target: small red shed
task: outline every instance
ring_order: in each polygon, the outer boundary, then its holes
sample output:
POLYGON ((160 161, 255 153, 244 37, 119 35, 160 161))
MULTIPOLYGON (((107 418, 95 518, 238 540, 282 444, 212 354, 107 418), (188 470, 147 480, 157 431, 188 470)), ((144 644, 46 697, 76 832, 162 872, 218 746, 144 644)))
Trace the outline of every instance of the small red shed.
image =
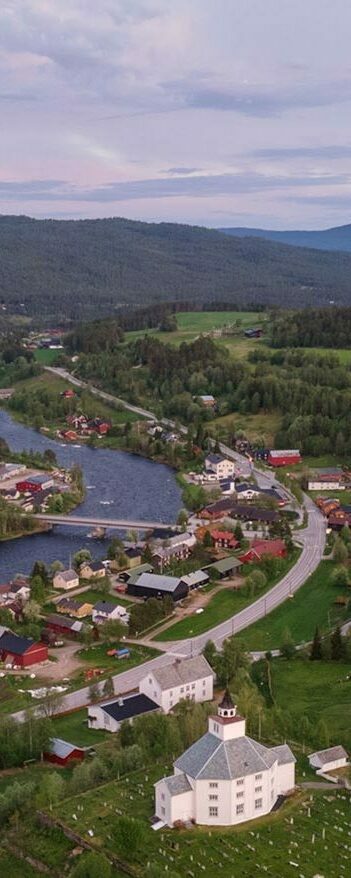
POLYGON ((50 750, 43 753, 43 758, 47 761, 61 766, 65 766, 75 760, 84 760, 85 756, 85 750, 61 739, 55 738, 50 739, 50 750))

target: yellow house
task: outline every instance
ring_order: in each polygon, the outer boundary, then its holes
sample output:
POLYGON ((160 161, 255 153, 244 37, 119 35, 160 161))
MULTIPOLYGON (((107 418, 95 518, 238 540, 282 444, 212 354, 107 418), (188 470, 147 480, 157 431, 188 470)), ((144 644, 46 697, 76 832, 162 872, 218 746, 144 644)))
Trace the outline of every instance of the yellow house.
POLYGON ((71 598, 67 598, 63 597, 58 601, 56 605, 56 609, 58 613, 62 613, 73 617, 79 619, 92 614, 93 606, 92 604, 88 602, 75 600, 71 598))
POLYGON ((106 570, 102 562, 90 562, 86 561, 81 565, 79 574, 82 579, 103 578, 106 574, 106 570))

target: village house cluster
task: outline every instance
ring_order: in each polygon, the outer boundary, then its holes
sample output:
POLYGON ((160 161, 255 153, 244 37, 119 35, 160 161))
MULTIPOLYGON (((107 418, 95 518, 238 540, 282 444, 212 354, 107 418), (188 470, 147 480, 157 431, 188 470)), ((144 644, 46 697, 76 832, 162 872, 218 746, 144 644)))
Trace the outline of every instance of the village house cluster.
POLYGON ((55 495, 67 493, 71 490, 70 472, 58 468, 44 472, 38 469, 17 463, 4 463, 0 464, 0 497, 7 501, 15 504, 26 512, 47 512, 49 499, 55 495))

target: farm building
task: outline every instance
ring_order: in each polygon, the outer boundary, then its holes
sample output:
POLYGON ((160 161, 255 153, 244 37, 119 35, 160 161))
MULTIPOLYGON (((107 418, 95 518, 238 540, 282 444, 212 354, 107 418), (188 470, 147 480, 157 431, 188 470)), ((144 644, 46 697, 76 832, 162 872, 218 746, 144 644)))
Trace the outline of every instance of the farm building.
POLYGON ((230 516, 233 509, 234 504, 233 500, 228 498, 224 498, 206 506, 199 514, 199 518, 204 519, 214 520, 218 520, 230 516))
POLYGON ((44 751, 43 756, 44 760, 61 766, 66 766, 71 762, 77 760, 83 760, 85 757, 85 750, 61 739, 57 738, 52 738, 50 741, 50 747, 49 751, 44 751))
POLYGON ((279 520, 279 516, 278 511, 274 509, 251 505, 249 504, 233 504, 232 507, 231 518, 238 518, 245 521, 271 523, 279 520))
POLYGON ((322 773, 338 769, 348 765, 348 754, 342 746, 335 746, 324 750, 309 754, 308 759, 311 767, 315 768, 317 773, 322 773))
POLYGON ((155 785, 155 814, 165 824, 172 827, 179 821, 185 822, 190 820, 197 824, 211 826, 234 825, 260 817, 270 812, 281 795, 295 789, 295 757, 287 745, 267 747, 247 736, 245 719, 239 716, 228 692, 226 692, 216 714, 208 718, 208 732, 188 748, 174 763, 174 776, 162 778, 155 785))
MULTIPOLYGON (((54 614, 52 614, 46 618, 46 628, 61 636, 72 637, 74 638, 82 633, 85 624, 81 621, 73 618, 69 618, 54 614)), ((44 629, 43 635, 45 633, 44 629)))
POLYGON ((151 564, 147 563, 139 565, 131 570, 125 570, 119 574, 119 579, 132 584, 136 582, 142 573, 152 573, 154 568, 151 564))
POLYGON ((287 553, 284 540, 278 539, 266 540, 254 539, 251 543, 250 547, 244 554, 239 557, 243 564, 247 563, 260 561, 264 556, 275 557, 285 557, 287 553))
POLYGON ((19 636, 8 630, 0 636, 0 660, 6 663, 19 666, 24 668, 48 660, 48 655, 47 647, 45 644, 36 642, 32 639, 19 636))
POLYGON ((162 597, 169 594, 175 602, 186 597, 189 591, 188 587, 180 578, 149 573, 142 573, 135 582, 128 581, 127 592, 131 595, 144 598, 155 597, 162 597))
POLYGON ((209 576, 207 572, 202 570, 198 570, 182 576, 181 581, 187 585, 190 590, 206 585, 209 581, 209 576))
POLYGON ((351 481, 351 473, 345 471, 340 467, 335 467, 333 468, 316 468, 311 474, 308 481, 308 490, 315 491, 338 491, 345 490, 349 485, 351 481))
POLYGON ((212 701, 213 695, 214 672, 203 655, 177 661, 170 665, 152 670, 140 681, 139 690, 157 703, 164 713, 168 713, 182 698, 197 702, 212 701))
POLYGON ((300 463, 302 459, 300 451, 297 449, 290 449, 286 450, 270 450, 268 456, 267 461, 270 465, 274 467, 287 466, 294 465, 300 463))
POLYGON ((206 572, 211 576, 213 574, 217 575, 221 579, 230 578, 236 575, 239 571, 242 566, 242 562, 238 557, 230 556, 217 561, 206 568, 206 572))
POLYGON ((120 698, 98 705, 95 704, 88 707, 88 727, 94 729, 103 729, 113 732, 117 732, 124 721, 132 721, 135 717, 161 709, 158 705, 144 694, 136 694, 124 698, 120 698))

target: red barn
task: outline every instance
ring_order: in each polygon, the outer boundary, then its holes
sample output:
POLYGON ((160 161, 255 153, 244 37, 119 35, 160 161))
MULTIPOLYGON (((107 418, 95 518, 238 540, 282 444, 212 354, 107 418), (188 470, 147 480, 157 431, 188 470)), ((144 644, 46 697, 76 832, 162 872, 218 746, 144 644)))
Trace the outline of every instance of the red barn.
POLYGON ((48 650, 45 644, 36 642, 32 639, 18 636, 7 629, 0 638, 0 660, 9 663, 23 667, 27 667, 44 661, 48 659, 48 650))
POLYGON ((258 539, 254 539, 251 543, 250 547, 244 554, 240 556, 240 559, 243 563, 258 562, 265 556, 274 557, 285 557, 287 552, 285 542, 280 539, 264 540, 258 539))
POLYGON ((300 451, 296 449, 292 450, 270 450, 267 459, 268 464, 274 467, 287 466, 294 465, 300 463, 302 459, 301 456, 300 451))
POLYGON ((65 766, 75 760, 84 760, 85 756, 85 752, 83 748, 77 747, 74 745, 61 739, 55 738, 50 739, 50 751, 44 752, 43 756, 45 760, 61 766, 65 766))
POLYGON ((53 614, 47 617, 46 622, 47 629, 61 636, 72 637, 74 638, 80 634, 84 627, 83 622, 77 619, 64 617, 57 614, 53 614))

